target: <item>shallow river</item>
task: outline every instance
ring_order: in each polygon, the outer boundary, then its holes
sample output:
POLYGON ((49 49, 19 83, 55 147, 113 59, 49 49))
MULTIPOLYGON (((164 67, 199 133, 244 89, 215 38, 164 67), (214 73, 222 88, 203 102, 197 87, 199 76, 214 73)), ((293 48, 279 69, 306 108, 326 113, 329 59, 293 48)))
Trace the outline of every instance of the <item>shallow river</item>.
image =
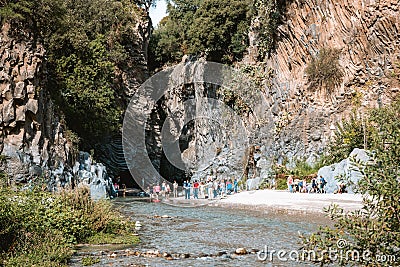
MULTIPOLYGON (((246 248, 248 252, 253 249, 264 250, 267 246, 269 253, 273 250, 284 250, 288 253, 301 248, 298 232, 307 233, 318 229, 318 225, 328 223, 327 219, 319 215, 290 214, 271 212, 264 212, 248 210, 239 210, 227 208, 206 206, 190 208, 178 207, 157 203, 135 201, 129 198, 114 199, 114 204, 119 207, 129 216, 138 221, 143 225, 139 232, 142 243, 131 249, 143 251, 157 250, 161 253, 166 252, 172 254, 190 254, 189 258, 174 260, 168 260, 161 257, 150 258, 133 256, 112 258, 106 256, 104 251, 99 266, 241 266, 312 266, 303 262, 297 263, 289 259, 287 254, 281 258, 289 260, 285 262, 279 261, 276 254, 269 255, 265 261, 260 260, 255 253, 242 256, 236 256, 232 253, 238 248, 246 248), (171 218, 161 218, 162 215, 167 215, 171 218), (271 256, 273 255, 273 262, 269 261, 271 256), (221 255, 210 257, 206 255, 221 255)), ((72 265, 78 266, 79 258, 75 258, 72 265)), ((122 248, 117 254, 123 252, 122 248)))

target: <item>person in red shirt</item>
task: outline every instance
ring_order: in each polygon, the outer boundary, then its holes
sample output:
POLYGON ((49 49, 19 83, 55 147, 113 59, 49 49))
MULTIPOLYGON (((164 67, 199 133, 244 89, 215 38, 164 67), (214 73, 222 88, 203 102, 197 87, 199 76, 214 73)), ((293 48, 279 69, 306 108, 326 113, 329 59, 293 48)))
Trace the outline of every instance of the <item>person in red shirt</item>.
POLYGON ((196 179, 193 185, 194 191, 193 189, 194 198, 197 199, 198 199, 199 185, 199 184, 196 179))

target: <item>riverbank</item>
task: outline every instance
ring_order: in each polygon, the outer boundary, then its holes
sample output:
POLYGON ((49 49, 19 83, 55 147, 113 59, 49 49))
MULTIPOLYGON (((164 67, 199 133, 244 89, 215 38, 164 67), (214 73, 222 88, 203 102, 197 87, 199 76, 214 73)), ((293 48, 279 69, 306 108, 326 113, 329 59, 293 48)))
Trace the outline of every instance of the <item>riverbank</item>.
POLYGON ((362 208, 362 196, 355 194, 319 194, 297 193, 291 193, 281 190, 257 190, 253 191, 245 191, 232 195, 213 203, 213 205, 237 208, 243 208, 247 209, 250 208, 258 210, 268 210, 294 212, 315 213, 323 213, 323 209, 333 204, 337 204, 346 211, 350 211, 362 208))

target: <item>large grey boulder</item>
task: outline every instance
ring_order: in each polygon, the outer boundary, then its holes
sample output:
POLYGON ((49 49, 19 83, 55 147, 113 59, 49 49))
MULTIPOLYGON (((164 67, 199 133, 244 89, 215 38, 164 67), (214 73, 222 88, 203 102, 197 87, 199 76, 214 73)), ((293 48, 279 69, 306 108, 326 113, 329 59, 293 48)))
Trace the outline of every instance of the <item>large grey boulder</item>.
MULTIPOLYGON (((363 163, 368 162, 370 158, 366 150, 362 149, 355 148, 350 154, 348 158, 345 159, 338 163, 333 164, 329 166, 325 166, 318 170, 318 177, 323 176, 327 183, 324 189, 329 193, 333 193, 338 187, 340 177, 347 178, 353 183, 356 184, 361 178, 362 180, 362 175, 353 162, 354 159, 363 163)), ((353 193, 354 188, 348 185, 347 190, 349 193, 353 193)))
POLYGON ((255 177, 257 178, 248 179, 246 183, 247 189, 248 190, 255 190, 259 188, 260 181, 260 177, 255 177))
POLYGON ((75 163, 74 167, 72 168, 72 172, 77 174, 78 180, 80 184, 88 186, 90 189, 91 198, 95 200, 106 199, 104 198, 113 197, 115 191, 113 187, 112 180, 108 175, 105 166, 101 163, 94 163, 89 153, 85 152, 80 152, 79 162, 75 163))

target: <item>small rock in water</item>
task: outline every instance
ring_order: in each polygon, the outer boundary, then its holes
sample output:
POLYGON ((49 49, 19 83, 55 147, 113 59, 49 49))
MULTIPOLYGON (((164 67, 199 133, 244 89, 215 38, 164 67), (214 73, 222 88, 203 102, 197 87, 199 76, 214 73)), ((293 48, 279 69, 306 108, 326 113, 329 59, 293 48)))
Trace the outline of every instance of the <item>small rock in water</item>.
POLYGON ((227 259, 231 258, 231 256, 227 254, 225 254, 220 257, 223 258, 227 259))
POLYGON ((221 251, 216 254, 216 255, 220 257, 221 256, 227 254, 227 252, 223 251, 221 251))
POLYGON ((190 256, 190 254, 188 253, 183 253, 185 254, 181 254, 180 257, 181 258, 189 258, 190 256))
POLYGON ((171 256, 169 253, 165 252, 161 255, 166 258, 168 257, 172 257, 171 256))
POLYGON ((166 215, 162 215, 161 218, 170 218, 170 216, 166 215))
POLYGON ((111 254, 110 257, 112 258, 116 258, 117 256, 117 254, 115 252, 111 254))
POLYGON ((235 253, 239 255, 243 255, 248 253, 247 252, 245 248, 240 248, 236 249, 235 253))

